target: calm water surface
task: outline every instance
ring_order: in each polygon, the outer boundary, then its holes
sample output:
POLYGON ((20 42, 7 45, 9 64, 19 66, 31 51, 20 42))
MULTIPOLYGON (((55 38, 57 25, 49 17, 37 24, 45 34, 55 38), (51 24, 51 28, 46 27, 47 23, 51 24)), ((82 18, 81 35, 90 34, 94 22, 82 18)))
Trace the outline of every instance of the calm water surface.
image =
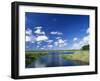
POLYGON ((64 52, 60 54, 59 52, 49 52, 48 55, 42 56, 36 60, 35 61, 31 61, 33 62, 26 67, 27 68, 31 68, 35 67, 33 68, 46 67, 52 67, 65 66, 73 66, 77 65, 73 62, 75 61, 67 60, 66 60, 62 58, 62 54, 74 54, 74 52, 64 52))

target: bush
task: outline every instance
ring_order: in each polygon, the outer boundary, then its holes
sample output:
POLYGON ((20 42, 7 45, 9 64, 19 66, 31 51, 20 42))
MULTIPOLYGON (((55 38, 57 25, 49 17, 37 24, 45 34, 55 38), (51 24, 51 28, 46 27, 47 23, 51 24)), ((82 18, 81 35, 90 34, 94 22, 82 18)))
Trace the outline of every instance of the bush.
POLYGON ((82 47, 82 50, 89 50, 89 45, 86 45, 82 47))

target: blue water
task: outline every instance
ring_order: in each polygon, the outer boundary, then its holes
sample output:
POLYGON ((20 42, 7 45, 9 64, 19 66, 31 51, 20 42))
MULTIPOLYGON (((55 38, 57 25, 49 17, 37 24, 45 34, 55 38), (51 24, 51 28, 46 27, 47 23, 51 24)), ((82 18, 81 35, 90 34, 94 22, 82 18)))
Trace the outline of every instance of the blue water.
POLYGON ((36 60, 32 62, 32 63, 27 66, 27 68, 31 68, 36 67, 36 68, 41 67, 52 67, 65 66, 73 66, 77 65, 73 62, 75 61, 67 60, 64 59, 60 56, 63 54, 74 54, 74 52, 64 52, 60 54, 59 52, 49 52, 48 55, 42 56, 36 60))

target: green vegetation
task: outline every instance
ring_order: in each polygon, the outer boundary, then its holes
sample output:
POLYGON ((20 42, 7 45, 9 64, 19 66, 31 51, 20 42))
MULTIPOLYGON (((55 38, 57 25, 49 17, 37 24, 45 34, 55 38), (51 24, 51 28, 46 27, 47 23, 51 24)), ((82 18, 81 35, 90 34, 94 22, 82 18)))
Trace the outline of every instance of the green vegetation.
POLYGON ((89 50, 89 45, 86 45, 82 47, 82 50, 89 50))
POLYGON ((25 59, 26 65, 27 66, 29 64, 31 64, 31 62, 41 57, 42 56, 47 55, 49 53, 47 52, 34 52, 30 51, 29 53, 29 51, 25 53, 25 57, 26 61, 25 59))
POLYGON ((48 53, 53 52, 58 52, 62 55, 60 55, 63 59, 68 60, 69 60, 73 61, 76 65, 88 65, 89 63, 89 52, 88 48, 89 50, 89 45, 85 46, 84 46, 80 49, 82 50, 52 50, 38 51, 27 51, 25 52, 25 56, 26 68, 27 66, 27 65, 31 64, 33 61, 43 56, 48 55, 48 53), (72 52, 72 54, 65 54, 68 52, 72 52))
POLYGON ((71 60, 75 62, 76 64, 83 65, 88 65, 89 63, 89 51, 85 51, 79 50, 81 51, 75 51, 74 54, 66 54, 62 55, 62 59, 63 58, 67 60, 71 60))
POLYGON ((80 50, 36 50, 32 51, 33 50, 30 51, 26 51, 26 53, 38 53, 38 54, 42 52, 43 55, 43 53, 54 52, 69 52, 78 51, 80 50))
POLYGON ((47 52, 26 52, 26 58, 30 58, 35 59, 39 58, 40 56, 47 55, 49 53, 47 52))

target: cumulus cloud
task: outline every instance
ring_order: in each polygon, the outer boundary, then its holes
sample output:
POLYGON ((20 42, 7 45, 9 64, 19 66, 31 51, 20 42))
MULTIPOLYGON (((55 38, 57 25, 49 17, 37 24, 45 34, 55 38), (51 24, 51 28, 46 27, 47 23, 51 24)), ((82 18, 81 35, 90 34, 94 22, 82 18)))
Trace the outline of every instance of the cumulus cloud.
POLYGON ((33 29, 41 29, 42 27, 43 26, 38 26, 33 29))
POLYGON ((25 41, 28 42, 34 43, 35 39, 35 37, 36 36, 32 35, 32 30, 28 28, 28 29, 25 30, 25 35, 26 33, 25 37, 25 41))
POLYGON ((28 35, 32 35, 32 30, 28 28, 27 30, 26 28, 25 34, 28 35))
POLYGON ((57 46, 58 46, 58 42, 54 42, 54 45, 57 46))
MULTIPOLYGON (((33 32, 37 35, 33 35, 32 32, 32 30, 30 29, 26 29, 25 34, 26 32, 26 38, 25 36, 26 42, 29 42, 33 43, 37 42, 46 41, 48 40, 48 38, 45 33, 45 32, 41 30, 43 28, 41 27, 36 27, 33 29, 37 29, 33 32)), ((48 41, 48 42, 52 42, 50 41, 48 41)))
POLYGON ((38 41, 44 41, 48 40, 48 38, 45 33, 46 32, 42 31, 42 27, 40 25, 39 27, 35 27, 36 30, 33 32, 38 35, 36 37, 36 41, 40 42, 38 41))
POLYGON ((48 40, 45 42, 50 43, 54 42, 52 41, 54 40, 48 40))
POLYGON ((41 47, 40 49, 42 50, 46 48, 41 47))
POLYGON ((39 41, 38 40, 37 45, 41 45, 41 41, 39 41))
POLYGON ((64 43, 64 40, 60 39, 58 41, 59 44, 64 43))
POLYGON ((61 39, 61 37, 56 37, 56 39, 61 39))
POLYGON ((82 46, 78 43, 74 43, 72 46, 72 49, 80 49, 81 47, 82 46))
POLYGON ((82 48, 82 46, 90 44, 89 43, 89 35, 86 36, 85 36, 78 42, 74 42, 72 46, 72 49, 78 49, 82 48))
POLYGON ((89 34, 85 36, 81 39, 79 40, 81 41, 77 42, 75 41, 79 39, 75 37, 73 40, 74 42, 72 46, 72 49, 79 49, 83 47, 84 45, 88 45, 89 43, 89 37, 90 29, 89 27, 86 31, 86 34, 89 34))
POLYGON ((30 36, 26 36, 25 39, 26 42, 31 42, 31 37, 30 36))
POLYGON ((90 33, 90 29, 89 27, 86 31, 87 35, 88 34, 90 33))
POLYGON ((54 45, 58 47, 62 47, 67 46, 67 40, 59 39, 55 42, 54 41, 54 45))
POLYGON ((39 48, 41 46, 38 45, 35 47, 39 48))
POLYGON ((76 37, 72 39, 74 40, 72 41, 77 41, 79 39, 76 37))
POLYGON ((36 41, 44 41, 48 40, 48 37, 45 35, 39 35, 41 36, 37 36, 36 41))
POLYGON ((85 45, 89 44, 89 35, 88 35, 84 37, 83 40, 83 44, 85 45))
POLYGON ((25 39, 26 42, 35 43, 36 41, 36 37, 35 36, 30 34, 31 35, 27 35, 26 34, 25 39))
MULTIPOLYGON (((53 47, 56 48, 57 47, 58 48, 62 48, 66 46, 67 46, 67 40, 61 39, 63 38, 59 36, 55 37, 53 38, 55 39, 50 40, 52 39, 49 39, 48 35, 44 32, 46 31, 43 31, 41 26, 37 27, 35 27, 33 32, 31 29, 26 29, 25 33, 26 35, 25 34, 26 38, 25 36, 26 42, 28 42, 33 43, 37 45, 36 48, 39 49, 43 49, 41 50, 46 49, 52 49, 53 47), (41 45, 43 45, 46 44, 44 48, 44 46, 41 45)), ((50 33, 50 34, 55 35, 62 35, 63 33, 55 31, 51 32, 50 33)))
POLYGON ((52 45, 48 45, 48 48, 52 48, 54 46, 52 45))
POLYGON ((36 34, 43 34, 44 36, 45 32, 41 30, 43 28, 41 27, 35 27, 36 30, 33 32, 36 34))
POLYGON ((31 36, 31 43, 35 43, 36 41, 36 36, 32 35, 31 36))
POLYGON ((61 32, 53 31, 51 32, 50 33, 50 34, 55 35, 62 35, 64 33, 61 32))
POLYGON ((38 29, 33 33, 40 34, 44 34, 46 33, 40 30, 42 29, 38 29))

